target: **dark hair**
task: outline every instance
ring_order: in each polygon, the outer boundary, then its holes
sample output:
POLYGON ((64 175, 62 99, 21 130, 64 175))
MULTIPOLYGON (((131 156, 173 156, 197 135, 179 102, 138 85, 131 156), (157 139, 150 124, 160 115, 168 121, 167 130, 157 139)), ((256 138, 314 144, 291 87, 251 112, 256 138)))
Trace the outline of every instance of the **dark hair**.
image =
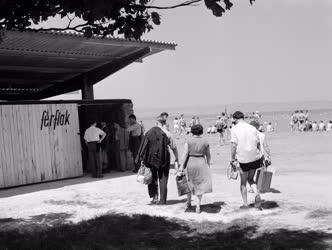
POLYGON ((164 116, 168 117, 170 115, 166 112, 162 112, 160 115, 160 116, 164 116))
POLYGON ((199 124, 195 124, 197 125, 193 125, 191 128, 191 133, 194 135, 202 135, 203 133, 203 126, 199 124))
POLYGON ((233 118, 236 119, 244 119, 244 115, 241 111, 237 111, 233 114, 233 118))
POLYGON ((129 119, 133 119, 136 120, 137 119, 135 115, 134 114, 130 114, 132 115, 129 115, 129 119))

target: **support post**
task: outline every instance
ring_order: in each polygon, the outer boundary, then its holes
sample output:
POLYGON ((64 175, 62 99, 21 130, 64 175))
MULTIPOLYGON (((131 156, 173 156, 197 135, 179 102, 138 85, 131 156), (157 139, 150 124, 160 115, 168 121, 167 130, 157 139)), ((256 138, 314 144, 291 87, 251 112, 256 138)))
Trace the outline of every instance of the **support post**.
POLYGON ((88 83, 87 76, 84 76, 83 79, 82 96, 82 100, 94 100, 94 94, 93 85, 89 85, 88 83))

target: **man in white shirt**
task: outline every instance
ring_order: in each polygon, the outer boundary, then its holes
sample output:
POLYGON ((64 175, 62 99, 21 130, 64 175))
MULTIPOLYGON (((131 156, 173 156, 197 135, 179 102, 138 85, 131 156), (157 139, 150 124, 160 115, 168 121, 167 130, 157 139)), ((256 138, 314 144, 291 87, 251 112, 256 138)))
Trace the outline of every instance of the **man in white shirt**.
POLYGON ((244 205, 239 208, 245 209, 248 208, 247 194, 247 190, 246 186, 247 182, 248 182, 255 194, 255 206, 259 207, 261 203, 261 199, 259 194, 257 188, 256 184, 254 180, 256 169, 260 168, 262 163, 262 154, 260 148, 260 141, 257 129, 244 121, 244 113, 238 111, 233 114, 233 117, 235 124, 231 131, 231 165, 237 167, 240 173, 241 179, 241 183, 240 188, 243 201, 244 205))
POLYGON ((92 172, 92 176, 95 178, 102 178, 102 169, 97 152, 97 144, 101 143, 104 139, 106 137, 106 133, 102 130, 96 127, 96 123, 94 120, 91 125, 85 132, 84 137, 88 150, 89 165, 90 169, 92 172))

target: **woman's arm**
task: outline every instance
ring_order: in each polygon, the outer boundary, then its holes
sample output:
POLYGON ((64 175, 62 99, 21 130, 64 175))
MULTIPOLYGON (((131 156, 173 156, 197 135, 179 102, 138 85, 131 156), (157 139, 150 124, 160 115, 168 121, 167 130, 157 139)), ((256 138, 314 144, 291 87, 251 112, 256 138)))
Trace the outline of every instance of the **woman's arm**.
POLYGON ((182 164, 180 168, 180 170, 184 170, 184 167, 186 167, 182 165, 186 163, 186 159, 187 159, 189 153, 188 149, 188 145, 187 141, 184 145, 184 149, 182 157, 182 164))
POLYGON ((209 143, 206 148, 206 152, 205 152, 207 163, 210 167, 211 159, 210 148, 209 143))

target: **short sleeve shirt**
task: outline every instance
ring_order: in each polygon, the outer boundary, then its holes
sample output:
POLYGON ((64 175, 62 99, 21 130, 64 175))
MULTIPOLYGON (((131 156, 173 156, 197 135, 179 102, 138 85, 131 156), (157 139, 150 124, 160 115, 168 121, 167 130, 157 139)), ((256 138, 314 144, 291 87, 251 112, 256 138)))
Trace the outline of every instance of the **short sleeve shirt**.
POLYGON ((258 148, 258 143, 260 142, 257 129, 251 125, 243 121, 241 121, 233 127, 231 131, 231 142, 235 144, 236 144, 236 154, 237 160, 241 163, 248 163, 253 162, 257 160, 261 157, 261 153, 259 149, 258 148))
POLYGON ((106 133, 104 131, 96 127, 92 126, 85 131, 84 138, 84 140, 88 142, 96 142, 100 140, 100 136, 102 136, 106 133))

